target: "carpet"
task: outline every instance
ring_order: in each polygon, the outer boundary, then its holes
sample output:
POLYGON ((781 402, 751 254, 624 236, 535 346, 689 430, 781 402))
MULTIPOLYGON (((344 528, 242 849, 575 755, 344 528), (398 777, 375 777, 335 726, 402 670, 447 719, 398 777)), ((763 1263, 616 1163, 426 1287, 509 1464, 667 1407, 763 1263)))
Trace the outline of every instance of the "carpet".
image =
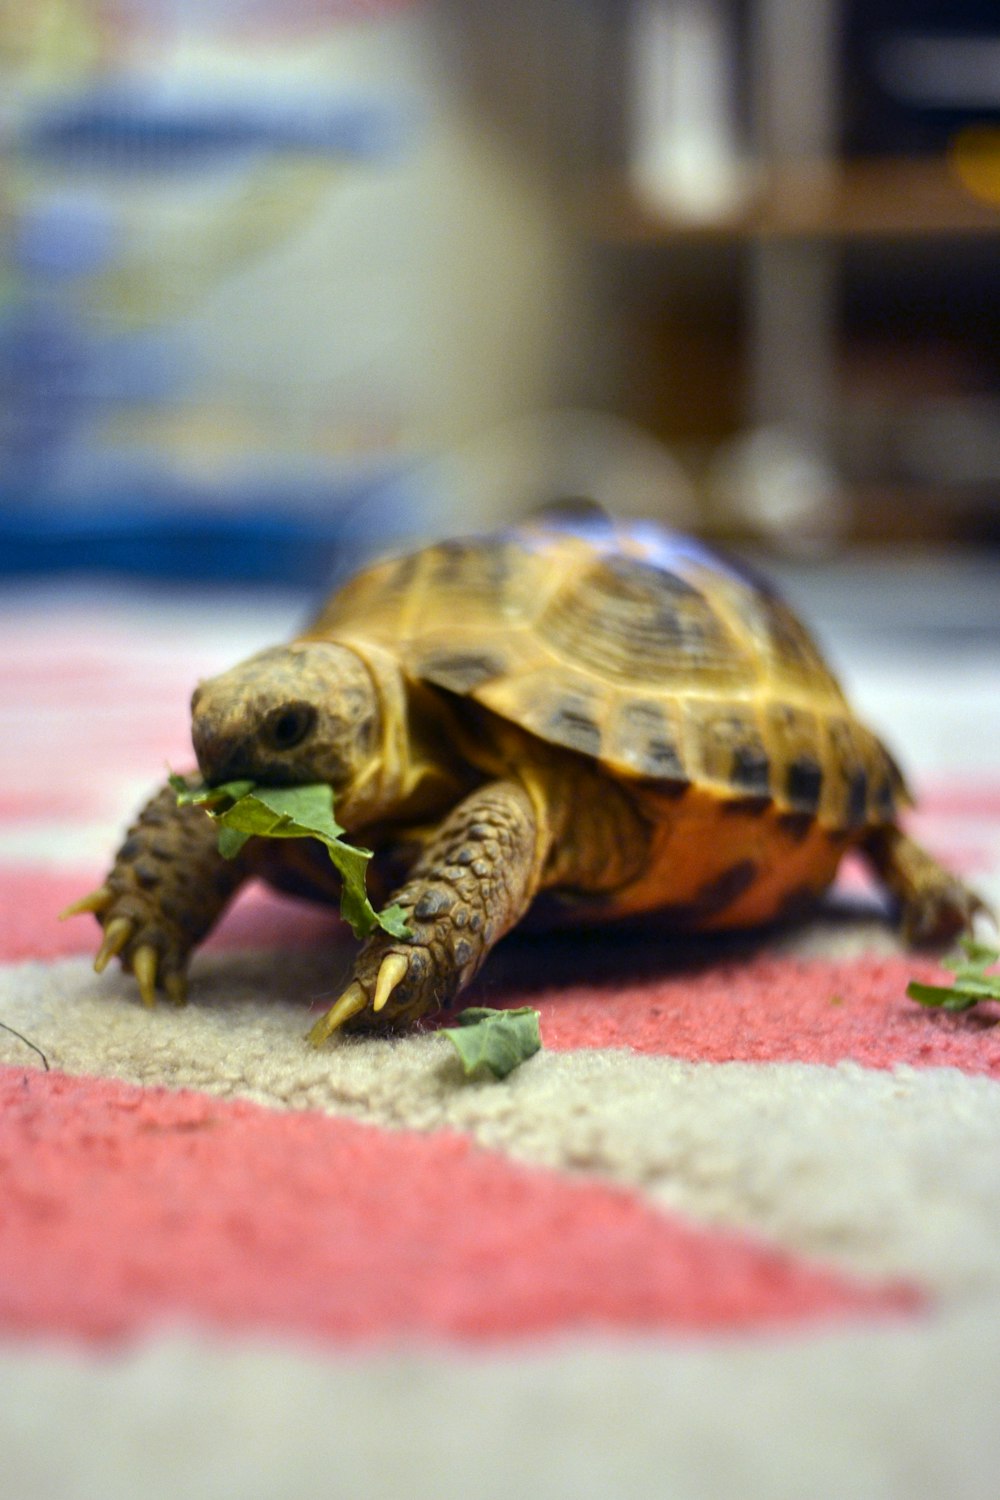
MULTIPOLYGON (((145 1012, 120 974, 93 975, 94 922, 57 923, 59 908, 98 881, 129 817, 166 766, 187 767, 186 704, 194 681, 294 628, 297 599, 61 588, 7 592, 0 681, 7 732, 0 747, 0 1024, 0 1184, 0 1441, 7 1494, 20 1497, 404 1495, 661 1496, 993 1496, 1000 1459, 1000 1029, 995 1005, 962 1015, 927 1014, 905 996, 908 979, 940 977, 936 960, 903 952, 859 869, 848 865, 829 905, 808 924, 775 935, 679 944, 655 931, 513 936, 495 954, 469 999, 539 1008, 544 1049, 503 1083, 466 1082, 446 1037, 348 1038, 317 1053, 302 1041, 313 1015, 337 994, 354 945, 335 915, 254 889, 243 893, 195 963, 190 1005, 145 1012)), ((1000 901, 1000 660, 995 636, 868 631, 854 618, 830 622, 838 661, 862 710, 900 751, 922 795, 913 830, 995 903, 1000 901)))

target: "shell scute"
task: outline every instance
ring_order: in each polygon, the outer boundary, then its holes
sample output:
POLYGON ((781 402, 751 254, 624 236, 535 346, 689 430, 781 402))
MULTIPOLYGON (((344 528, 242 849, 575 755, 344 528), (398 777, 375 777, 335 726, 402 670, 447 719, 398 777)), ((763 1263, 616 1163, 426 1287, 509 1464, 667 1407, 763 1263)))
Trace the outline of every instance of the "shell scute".
POLYGON ((428 582, 431 587, 454 589, 469 593, 502 593, 518 561, 517 551, 503 537, 486 537, 479 539, 452 539, 441 542, 429 550, 429 556, 432 560, 428 582))
POLYGON ((749 798, 768 797, 771 790, 771 762, 752 703, 747 701, 718 701, 699 698, 687 700, 685 732, 690 763, 698 767, 698 781, 719 789, 721 794, 749 798))
POLYGON ((675 702, 650 698, 629 698, 619 706, 607 751, 612 764, 624 765, 644 778, 686 786, 690 780, 683 755, 680 715, 675 702))
POLYGON ((761 595, 761 604, 768 627, 770 660, 775 674, 787 682, 800 685, 815 693, 826 690, 841 698, 840 689, 808 633, 787 605, 773 597, 761 595))
POLYGON ((433 649, 420 656, 418 667, 421 676, 452 692, 464 694, 501 675, 507 666, 507 658, 498 650, 472 648, 463 650, 445 646, 433 649))
POLYGON ((770 705, 767 714, 767 733, 776 765, 781 768, 775 784, 775 795, 786 810, 816 816, 822 800, 824 743, 819 718, 815 712, 796 705, 780 702, 770 705))
POLYGON ((538 616, 534 625, 539 641, 585 669, 624 682, 649 685, 662 691, 675 690, 689 683, 694 675, 717 687, 738 682, 747 665, 738 644, 705 596, 694 585, 639 558, 602 558, 582 573, 569 575, 538 616))
POLYGON ((824 788, 819 814, 834 827, 856 830, 867 825, 891 820, 900 805, 909 800, 897 768, 879 740, 858 721, 832 715, 825 725, 827 752, 824 758, 824 788))
POLYGON ((553 707, 546 722, 546 735, 557 742, 594 758, 600 758, 602 746, 602 731, 593 703, 580 694, 567 694, 563 700, 553 707))
POLYGON ((405 673, 472 701, 547 742, 595 759, 612 774, 650 786, 672 799, 695 787, 736 813, 772 808, 789 837, 805 838, 811 825, 846 833, 893 819, 906 794, 900 773, 878 740, 854 718, 840 688, 805 628, 778 597, 699 545, 652 528, 649 524, 589 527, 531 525, 489 537, 442 542, 371 567, 336 594, 311 631, 371 640, 397 656, 405 673))

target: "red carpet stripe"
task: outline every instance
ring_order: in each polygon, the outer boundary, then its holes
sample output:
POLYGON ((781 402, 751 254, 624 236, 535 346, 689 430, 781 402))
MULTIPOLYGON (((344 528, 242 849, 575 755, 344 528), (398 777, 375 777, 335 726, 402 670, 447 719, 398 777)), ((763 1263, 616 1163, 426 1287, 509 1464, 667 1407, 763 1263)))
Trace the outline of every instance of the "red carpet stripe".
MULTIPOLYGON (((947 1066, 1000 1078, 1000 1032, 995 1005, 955 1017, 926 1012, 905 996, 911 978, 942 982, 942 970, 926 957, 865 958, 835 962, 766 956, 678 969, 661 943, 662 973, 648 960, 641 981, 627 979, 628 954, 619 965, 614 936, 608 936, 598 952, 592 943, 590 969, 612 970, 607 982, 579 982, 582 961, 578 955, 568 973, 562 966, 572 953, 564 938, 536 943, 517 961, 518 977, 505 979, 506 957, 499 953, 471 999, 493 1005, 535 1004, 541 1012, 544 1045, 557 1050, 616 1046, 696 1061, 806 1062, 833 1065, 849 1059, 875 1068, 947 1066), (559 987, 540 992, 523 984, 525 956, 532 973, 564 978, 559 987)), ((58 923, 53 914, 88 886, 78 878, 42 872, 0 870, 0 960, 18 961, 94 954, 97 928, 89 916, 58 923)), ((260 887, 245 891, 206 946, 212 949, 329 947, 344 958, 351 950, 350 934, 325 909, 278 897, 260 887)))
POLYGON ((507 1339, 585 1326, 652 1333, 721 1330, 914 1310, 920 1298, 908 1287, 867 1287, 735 1234, 701 1230, 651 1208, 623 1189, 516 1165, 455 1135, 385 1132, 355 1122, 90 1079, 0 1070, 0 1325, 9 1333, 53 1332, 114 1341, 178 1319, 245 1333, 253 1329, 368 1344, 404 1339, 507 1339))
POLYGON ((560 1050, 588 1047, 629 1047, 639 1052, 703 1061, 805 1062, 832 1065, 849 1059, 877 1069, 906 1064, 916 1067, 950 1067, 1000 1078, 1000 1031, 995 1004, 958 1016, 925 1011, 905 995, 911 977, 942 983, 942 972, 929 960, 905 957, 832 962, 767 956, 740 963, 725 962, 669 977, 599 989, 575 985, 530 1000, 541 1008, 544 1045, 560 1050))
MULTIPOLYGON (((101 934, 93 917, 83 915, 60 923, 57 912, 100 883, 104 873, 93 869, 82 876, 30 867, 25 869, 0 866, 0 963, 94 955, 101 934)), ((204 946, 213 949, 298 947, 351 942, 349 929, 340 926, 334 910, 282 897, 256 886, 245 891, 204 946)))

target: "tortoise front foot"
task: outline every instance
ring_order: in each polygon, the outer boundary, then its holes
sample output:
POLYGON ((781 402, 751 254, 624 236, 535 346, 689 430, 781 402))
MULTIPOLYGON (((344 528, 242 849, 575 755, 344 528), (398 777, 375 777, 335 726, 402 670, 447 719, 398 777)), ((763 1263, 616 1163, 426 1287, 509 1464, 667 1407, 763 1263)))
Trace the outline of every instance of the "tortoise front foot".
POLYGON ((907 942, 915 946, 942 946, 960 934, 971 930, 978 914, 996 919, 987 904, 961 881, 944 868, 933 856, 895 826, 878 829, 867 842, 866 851, 875 871, 898 903, 901 929, 907 942))
POLYGON ((403 887, 392 898, 405 911, 410 936, 401 939, 380 931, 367 940, 358 956, 350 986, 313 1027, 308 1038, 317 1047, 337 1030, 406 1026, 449 1005, 474 976, 494 944, 523 916, 536 890, 539 855, 534 808, 526 792, 518 783, 498 781, 476 790, 454 809, 431 839, 403 887))
POLYGON ((153 1006, 159 989, 179 1004, 186 1000, 186 971, 190 952, 212 926, 244 876, 239 863, 226 861, 218 854, 216 830, 201 808, 176 806, 176 793, 167 785, 152 798, 129 831, 104 884, 65 909, 63 917, 93 912, 104 931, 93 966, 101 974, 114 957, 135 977, 143 1004, 153 1006))
POLYGON ((399 939, 392 939, 389 947, 369 947, 356 964, 352 981, 333 1007, 316 1021, 307 1038, 317 1048, 339 1029, 376 1029, 386 1026, 405 1026, 446 1003, 442 997, 457 991, 460 979, 453 967, 441 966, 441 972, 436 972, 428 950, 425 946, 404 947, 399 939))

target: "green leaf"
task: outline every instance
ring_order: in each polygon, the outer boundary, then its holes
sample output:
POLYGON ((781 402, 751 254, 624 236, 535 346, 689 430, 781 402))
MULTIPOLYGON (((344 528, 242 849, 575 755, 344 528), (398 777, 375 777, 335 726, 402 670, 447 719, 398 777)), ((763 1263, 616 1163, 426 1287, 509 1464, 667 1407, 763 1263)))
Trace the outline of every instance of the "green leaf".
POLYGON ((222 826, 218 831, 218 846, 219 852, 225 859, 230 860, 235 859, 252 835, 233 828, 222 826))
POLYGON ((234 802, 255 789, 255 783, 247 778, 209 787, 201 781, 191 784, 182 776, 176 773, 169 773, 168 782, 177 795, 178 805, 199 805, 210 809, 225 802, 234 802))
POLYGON ((473 1007, 458 1013, 456 1027, 443 1028, 443 1032, 455 1046, 467 1078, 489 1076, 501 1080, 541 1048, 538 1012, 531 1007, 509 1010, 473 1007))
POLYGON ((943 1009, 950 1012, 960 1012, 970 1008, 978 1002, 979 996, 968 996, 955 988, 935 986, 912 981, 907 986, 906 992, 909 997, 928 1007, 943 1009))
POLYGON ((402 907, 395 903, 382 910, 379 914, 379 923, 387 932, 396 937, 403 938, 410 936, 410 930, 408 926, 406 914, 402 907))
POLYGON ((256 801, 279 817, 314 836, 331 841, 338 841, 344 830, 334 819, 332 789, 324 783, 295 786, 268 787, 246 783, 231 783, 230 787, 245 785, 248 791, 239 793, 240 798, 251 793, 256 801))
POLYGON ((982 971, 1000 962, 1000 951, 970 937, 962 937, 960 941, 960 950, 942 960, 942 966, 956 973, 967 971, 974 973, 982 971))
POLYGON ((955 992, 969 995, 982 999, 1000 999, 1000 975, 982 975, 978 973, 958 974, 953 988, 955 992))
POLYGON ((323 843, 342 880, 341 911, 357 937, 364 937, 379 925, 395 937, 410 936, 403 911, 395 904, 379 915, 371 905, 366 892, 366 870, 372 851, 351 845, 339 837, 344 831, 334 818, 332 789, 324 783, 290 786, 266 786, 244 779, 209 787, 200 783, 191 785, 183 777, 171 774, 169 780, 178 797, 178 805, 201 805, 219 826, 219 851, 227 860, 235 857, 251 837, 290 838, 312 837, 323 843))
POLYGON ((954 983, 950 986, 926 985, 913 980, 907 987, 907 995, 923 1005, 957 1013, 968 1009, 982 1001, 1000 1001, 1000 974, 985 972, 1000 961, 1000 951, 967 936, 960 939, 960 948, 942 961, 942 966, 954 974, 954 983))

